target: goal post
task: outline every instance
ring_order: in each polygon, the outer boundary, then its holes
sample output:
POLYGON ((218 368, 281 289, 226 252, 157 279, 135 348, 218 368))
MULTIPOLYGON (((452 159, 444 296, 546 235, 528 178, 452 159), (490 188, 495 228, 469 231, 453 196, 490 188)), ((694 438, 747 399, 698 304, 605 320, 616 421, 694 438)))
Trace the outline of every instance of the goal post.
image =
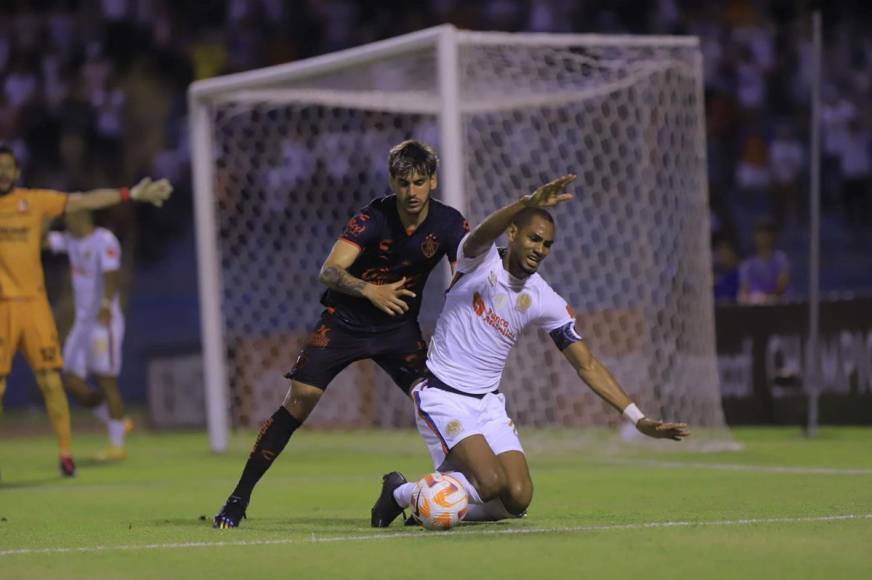
MULTIPOLYGON (((714 432, 713 442, 730 442, 721 409, 714 342, 701 59, 696 38, 470 32, 446 25, 294 63, 196 82, 189 89, 203 344, 210 443, 215 451, 225 450, 230 424, 255 425, 279 405, 287 385, 284 378, 320 309, 317 271, 348 217, 371 199, 387 193, 387 150, 402 139, 416 138, 434 145, 441 159, 437 197, 462 211, 473 225, 495 209, 553 177, 570 172, 578 174, 575 202, 556 209, 557 241, 542 275, 575 307, 584 336, 644 410, 668 419, 683 419, 714 432)), ((585 388, 541 332, 530 330, 511 355, 501 387, 519 424, 542 426, 617 425, 621 419, 585 388)), ((408 401, 380 370, 366 362, 353 365, 336 379, 306 424, 381 427, 412 426, 408 401)), ((444 271, 432 274, 421 315, 425 335, 434 325, 447 279, 444 271)))

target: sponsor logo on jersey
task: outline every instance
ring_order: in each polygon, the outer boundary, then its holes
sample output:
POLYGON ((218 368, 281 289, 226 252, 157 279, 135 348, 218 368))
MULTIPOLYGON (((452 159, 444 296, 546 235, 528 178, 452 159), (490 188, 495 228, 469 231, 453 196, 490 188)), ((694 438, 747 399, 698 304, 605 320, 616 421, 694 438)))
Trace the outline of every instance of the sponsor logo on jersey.
POLYGON ((513 341, 516 337, 515 333, 511 331, 508 321, 495 312, 492 308, 486 308, 484 301, 480 293, 475 292, 473 298, 472 307, 478 317, 483 317, 482 320, 501 334, 513 341))
POLYGON ((485 309, 485 305, 483 300, 479 292, 475 292, 473 298, 472 307, 478 317, 483 316, 485 309))
POLYGON ((370 268, 361 273, 360 278, 365 281, 377 285, 382 285, 397 281, 391 271, 389 267, 378 267, 374 268, 370 268))
POLYGON ((22 242, 26 241, 31 228, 24 226, 21 227, 0 227, 0 241, 9 242, 22 242))
POLYGON ((421 250, 424 256, 429 259, 433 257, 436 253, 438 249, 439 243, 437 236, 433 233, 429 233, 425 238, 422 243, 421 250))
POLYGON ((511 331, 508 321, 500 316, 492 309, 488 309, 488 311, 484 318, 485 322, 507 338, 511 340, 515 340, 516 336, 514 332, 511 331))
POLYGON ((379 242, 378 248, 380 253, 384 254, 383 258, 387 259, 387 255, 390 251, 390 249, 394 241, 390 239, 384 239, 379 242))

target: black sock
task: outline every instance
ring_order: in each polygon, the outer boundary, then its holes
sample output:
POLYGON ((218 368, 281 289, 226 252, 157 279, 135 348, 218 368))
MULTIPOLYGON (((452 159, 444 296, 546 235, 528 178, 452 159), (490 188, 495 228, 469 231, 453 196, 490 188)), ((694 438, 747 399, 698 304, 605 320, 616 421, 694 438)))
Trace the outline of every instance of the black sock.
POLYGON ((283 450, 293 433, 302 423, 291 415, 282 405, 261 427, 256 441, 247 461, 241 477, 232 495, 248 500, 250 497, 254 487, 276 458, 283 450))

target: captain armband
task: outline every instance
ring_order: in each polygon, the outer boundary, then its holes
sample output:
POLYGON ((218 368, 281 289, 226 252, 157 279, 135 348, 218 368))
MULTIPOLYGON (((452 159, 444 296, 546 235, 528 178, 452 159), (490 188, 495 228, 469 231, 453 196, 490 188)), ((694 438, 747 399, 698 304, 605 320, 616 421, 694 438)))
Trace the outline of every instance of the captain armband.
POLYGON ((569 347, 572 344, 583 339, 576 330, 574 321, 567 323, 564 325, 551 331, 549 334, 552 339, 559 350, 562 351, 569 347))

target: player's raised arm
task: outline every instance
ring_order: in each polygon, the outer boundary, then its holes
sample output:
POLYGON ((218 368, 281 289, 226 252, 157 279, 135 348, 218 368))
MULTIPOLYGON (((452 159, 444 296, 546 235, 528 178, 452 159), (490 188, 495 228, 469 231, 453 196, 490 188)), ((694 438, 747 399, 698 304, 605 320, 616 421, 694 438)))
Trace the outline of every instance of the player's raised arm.
POLYGON ((463 248, 464 256, 471 258, 480 255, 486 251, 491 245, 509 226, 516 215, 524 209, 529 207, 548 208, 573 198, 573 194, 563 192, 564 188, 576 179, 576 175, 570 174, 563 176, 543 185, 532 193, 524 196, 520 199, 490 214, 478 225, 466 239, 463 248))
POLYGON ((596 358, 583 341, 576 341, 561 351, 584 382, 599 396, 633 422, 638 430, 645 435, 655 438, 667 438, 678 441, 690 434, 685 423, 673 423, 654 420, 648 418, 639 410, 606 367, 596 358))
POLYGON ((171 195, 173 188, 169 181, 164 179, 153 181, 149 178, 144 178, 136 185, 131 188, 124 187, 116 189, 97 189, 86 192, 69 193, 66 208, 67 213, 82 210, 97 210, 130 200, 151 203, 156 206, 161 206, 171 195))
POLYGON ((331 252, 325 260, 320 270, 319 281, 330 289, 349 295, 368 299, 375 307, 392 316, 404 313, 409 310, 409 305, 403 300, 404 296, 415 298, 415 293, 405 288, 406 278, 390 284, 378 285, 371 284, 350 274, 347 270, 357 258, 361 251, 357 245, 340 237, 335 243, 331 252))

